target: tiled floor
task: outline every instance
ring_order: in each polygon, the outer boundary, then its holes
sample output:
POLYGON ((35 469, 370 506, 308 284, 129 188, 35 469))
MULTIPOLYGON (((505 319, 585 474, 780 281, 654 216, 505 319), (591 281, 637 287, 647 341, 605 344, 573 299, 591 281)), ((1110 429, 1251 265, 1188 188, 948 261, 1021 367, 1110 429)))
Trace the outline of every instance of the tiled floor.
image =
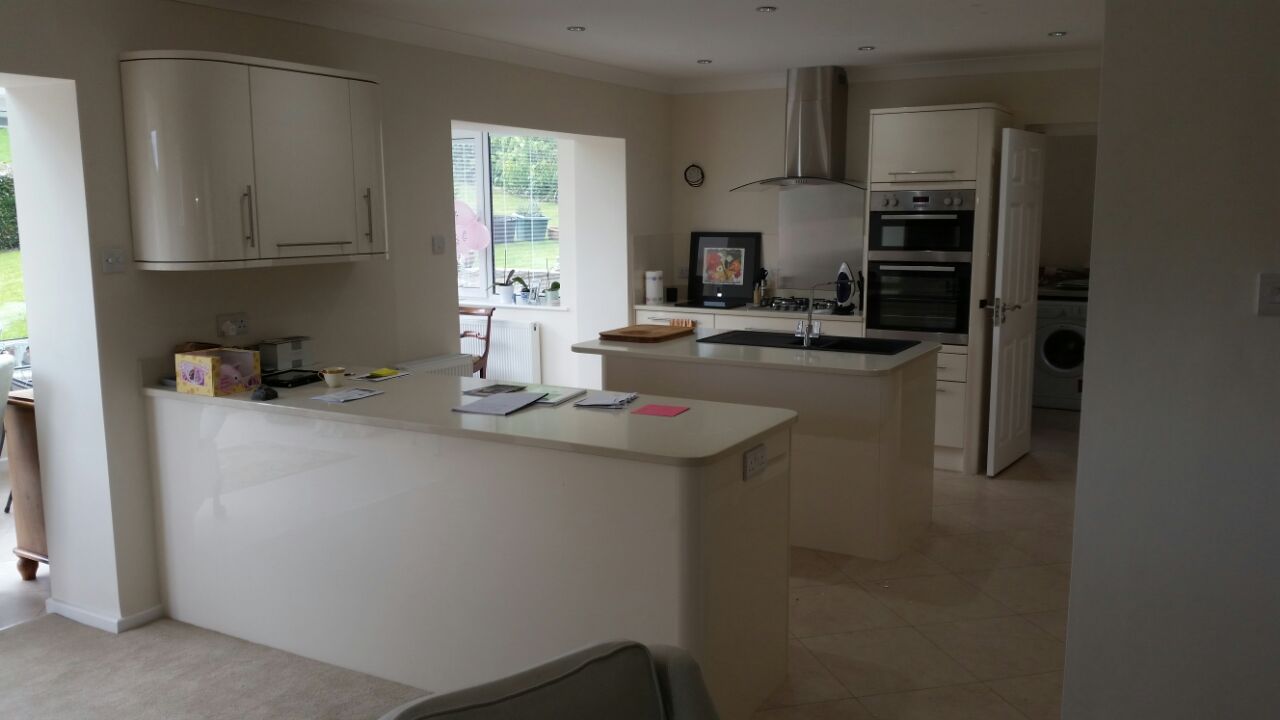
POLYGON ((800 548, 792 549, 790 672, 787 681, 755 716, 759 720, 1056 720, 1059 716, 1074 501, 1078 413, 1036 410, 1032 452, 995 479, 939 471, 935 473, 934 524, 914 550, 891 562, 882 563, 800 548))
MULTIPOLYGON (((16 571, 16 559, 11 550, 17 542, 12 515, 0 513, 0 629, 32 619, 45 613, 45 601, 49 594, 49 571, 47 566, 41 565, 35 581, 23 582, 16 571)), ((0 510, 9 492, 9 481, 6 473, 0 470, 0 510)))

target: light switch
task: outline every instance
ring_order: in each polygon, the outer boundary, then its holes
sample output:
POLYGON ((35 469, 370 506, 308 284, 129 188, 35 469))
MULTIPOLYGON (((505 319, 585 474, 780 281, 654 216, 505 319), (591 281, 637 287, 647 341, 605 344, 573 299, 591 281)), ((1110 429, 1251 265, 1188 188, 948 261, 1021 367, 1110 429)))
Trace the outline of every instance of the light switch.
POLYGON ((121 248, 108 248, 103 251, 102 258, 102 273, 121 273, 125 271, 126 267, 125 251, 121 248))
POLYGON ((1259 273, 1258 289, 1257 314, 1261 316, 1280 316, 1280 273, 1259 273))

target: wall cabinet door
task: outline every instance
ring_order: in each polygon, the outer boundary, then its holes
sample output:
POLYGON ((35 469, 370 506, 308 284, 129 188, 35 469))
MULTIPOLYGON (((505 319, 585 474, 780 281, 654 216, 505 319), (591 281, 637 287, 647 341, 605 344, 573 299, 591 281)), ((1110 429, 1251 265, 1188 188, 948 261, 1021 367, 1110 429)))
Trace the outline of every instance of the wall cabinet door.
POLYGON ((262 258, 276 258, 350 254, 356 252, 357 232, 350 92, 348 79, 258 67, 251 67, 250 80, 253 115, 253 147, 257 180, 256 205, 262 258))
POLYGON ((357 236, 356 253, 384 253, 387 249, 387 235, 384 191, 380 96, 378 86, 374 83, 351 80, 349 84, 350 96, 352 141, 356 198, 357 236))
POLYGON ((952 110, 878 114, 872 116, 871 151, 871 182, 918 182, 971 181, 977 178, 977 159, 979 112, 972 110, 952 110))
POLYGON ((136 261, 162 263, 239 261, 258 257, 251 208, 251 189, 255 184, 248 66, 190 60, 141 60, 121 63, 122 93, 136 261))
POLYGON ((963 448, 964 444, 965 409, 967 383, 959 382, 937 381, 936 386, 935 433, 935 445, 954 448, 963 448))

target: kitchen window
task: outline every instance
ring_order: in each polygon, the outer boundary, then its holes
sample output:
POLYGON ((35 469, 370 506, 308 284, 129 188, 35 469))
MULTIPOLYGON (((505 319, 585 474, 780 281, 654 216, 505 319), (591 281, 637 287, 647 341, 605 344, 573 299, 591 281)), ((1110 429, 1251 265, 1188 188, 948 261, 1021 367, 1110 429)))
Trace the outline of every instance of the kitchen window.
POLYGON ((557 140, 547 137, 501 133, 455 128, 453 133, 452 154, 458 285, 460 298, 487 298, 494 294, 494 285, 512 274, 523 279, 532 291, 544 290, 560 278, 559 170, 557 140))

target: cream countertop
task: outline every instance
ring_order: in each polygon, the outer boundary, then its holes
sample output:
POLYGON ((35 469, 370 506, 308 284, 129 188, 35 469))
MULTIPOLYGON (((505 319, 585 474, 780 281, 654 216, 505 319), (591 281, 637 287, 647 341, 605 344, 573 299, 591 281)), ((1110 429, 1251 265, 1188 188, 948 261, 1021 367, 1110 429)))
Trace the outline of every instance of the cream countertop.
POLYGON ((923 356, 933 356, 941 347, 938 343, 924 342, 895 355, 880 355, 797 349, 768 348, 725 344, 697 343, 696 339, 726 332, 722 330, 697 330, 694 335, 657 343, 634 343, 593 340, 573 345, 573 352, 616 357, 700 363, 712 363, 835 374, 874 376, 888 374, 923 356))
POLYGON ((789 410, 655 396, 643 394, 626 410, 575 409, 573 399, 557 407, 534 406, 504 417, 453 412, 450 408, 479 399, 463 395, 462 391, 494 382, 469 378, 416 374, 379 383, 348 379, 345 387, 367 387, 382 390, 384 394, 343 404, 329 404, 310 399, 329 391, 321 382, 298 388, 278 388, 280 398, 267 402, 252 401, 249 392, 220 397, 189 395, 165 388, 146 388, 143 393, 153 399, 207 404, 232 409, 285 414, 372 426, 563 450, 671 465, 704 465, 743 448, 754 438, 795 421, 797 414, 789 410), (634 415, 631 410, 650 403, 688 406, 690 410, 673 418, 634 415))
MULTIPOLYGON (((785 312, 747 306, 732 308, 694 307, 684 307, 669 303, 659 304, 636 304, 632 310, 641 310, 680 313, 705 313, 721 315, 736 315, 756 317, 776 317, 786 319, 804 319, 806 312, 785 312)), ((845 322, 864 322, 860 312, 848 315, 836 315, 831 312, 814 312, 815 319, 819 319, 824 322, 828 321, 845 322)))

